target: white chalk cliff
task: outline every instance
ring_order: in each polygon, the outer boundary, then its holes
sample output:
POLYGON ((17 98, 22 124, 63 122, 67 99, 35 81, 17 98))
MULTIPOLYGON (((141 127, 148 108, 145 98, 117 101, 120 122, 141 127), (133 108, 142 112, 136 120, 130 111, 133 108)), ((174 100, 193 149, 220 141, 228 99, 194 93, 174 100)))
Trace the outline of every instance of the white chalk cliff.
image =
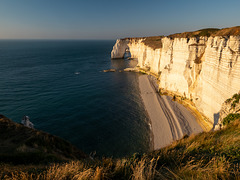
POLYGON ((162 45, 157 48, 153 48, 145 43, 144 42, 145 38, 134 38, 118 39, 115 44, 111 53, 111 58, 122 58, 127 48, 130 52, 132 58, 138 58, 138 66, 141 68, 147 69, 158 76, 160 81, 159 88, 163 88, 166 90, 172 91, 192 99, 198 110, 208 117, 213 123, 217 121, 219 112, 221 108, 222 103, 240 90, 240 36, 202 36, 198 37, 182 38, 162 37, 160 40, 162 45))

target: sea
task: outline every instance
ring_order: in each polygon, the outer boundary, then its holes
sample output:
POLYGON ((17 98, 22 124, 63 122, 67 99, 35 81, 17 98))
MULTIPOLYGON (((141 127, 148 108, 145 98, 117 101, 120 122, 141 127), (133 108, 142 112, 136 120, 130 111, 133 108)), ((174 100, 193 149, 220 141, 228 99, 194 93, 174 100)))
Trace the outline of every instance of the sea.
POLYGON ((79 40, 0 40, 0 113, 18 123, 20 123, 24 115, 28 115, 33 123, 36 129, 58 136, 70 142, 87 154, 94 153, 100 157, 119 157, 130 156, 135 153, 143 153, 149 151, 151 147, 149 119, 140 95, 138 80, 139 74, 135 73, 118 71, 128 67, 133 67, 137 64, 137 60, 127 60, 125 59, 111 60, 110 54, 115 41, 111 40, 107 41, 79 40), (103 70, 111 68, 117 69, 117 72, 110 72, 104 73, 103 70))

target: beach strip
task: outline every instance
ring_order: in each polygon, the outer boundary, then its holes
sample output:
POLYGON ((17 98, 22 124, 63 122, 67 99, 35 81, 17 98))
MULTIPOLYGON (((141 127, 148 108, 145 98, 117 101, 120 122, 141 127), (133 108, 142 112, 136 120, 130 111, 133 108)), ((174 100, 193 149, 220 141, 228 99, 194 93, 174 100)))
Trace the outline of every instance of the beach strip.
POLYGON ((176 102, 171 100, 172 98, 168 96, 160 96, 156 88, 153 80, 147 75, 140 75, 139 78, 139 86, 142 99, 146 110, 150 118, 151 122, 153 137, 154 150, 162 148, 170 144, 175 140, 182 138, 185 134, 190 135, 194 133, 195 134, 202 132, 202 128, 200 126, 196 121, 195 117, 191 113, 191 112, 182 105, 176 102))

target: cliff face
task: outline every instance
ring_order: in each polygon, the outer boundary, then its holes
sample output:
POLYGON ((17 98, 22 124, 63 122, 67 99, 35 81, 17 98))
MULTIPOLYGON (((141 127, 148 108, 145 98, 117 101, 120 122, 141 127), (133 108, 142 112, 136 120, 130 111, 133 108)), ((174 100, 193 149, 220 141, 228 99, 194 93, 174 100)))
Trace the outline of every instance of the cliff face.
POLYGON ((138 58, 138 67, 146 69, 158 76, 160 81, 160 87, 177 93, 192 99, 198 109, 210 119, 216 123, 218 119, 221 106, 224 101, 239 91, 240 87, 240 36, 217 36, 183 37, 167 37, 162 37, 152 41, 154 43, 159 43, 159 47, 157 48, 150 47, 146 42, 146 38, 132 38, 117 40, 113 48, 111 55, 112 58, 123 58, 126 48, 130 51, 132 58, 138 58))

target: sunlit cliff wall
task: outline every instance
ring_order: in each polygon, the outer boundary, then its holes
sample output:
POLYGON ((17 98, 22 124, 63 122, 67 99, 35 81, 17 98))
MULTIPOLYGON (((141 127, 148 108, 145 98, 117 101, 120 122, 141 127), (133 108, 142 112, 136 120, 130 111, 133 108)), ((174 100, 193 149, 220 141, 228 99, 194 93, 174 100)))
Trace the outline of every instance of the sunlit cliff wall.
POLYGON ((160 41, 161 45, 157 48, 152 48, 144 42, 144 38, 132 38, 117 40, 113 48, 111 55, 112 58, 123 58, 126 49, 129 49, 132 58, 138 58, 138 66, 147 70, 159 76, 160 84, 160 88, 176 92, 193 100, 197 108, 213 122, 217 120, 222 103, 227 99, 240 90, 240 36, 217 36, 213 37, 201 36, 203 37, 178 38, 162 37, 160 41))

